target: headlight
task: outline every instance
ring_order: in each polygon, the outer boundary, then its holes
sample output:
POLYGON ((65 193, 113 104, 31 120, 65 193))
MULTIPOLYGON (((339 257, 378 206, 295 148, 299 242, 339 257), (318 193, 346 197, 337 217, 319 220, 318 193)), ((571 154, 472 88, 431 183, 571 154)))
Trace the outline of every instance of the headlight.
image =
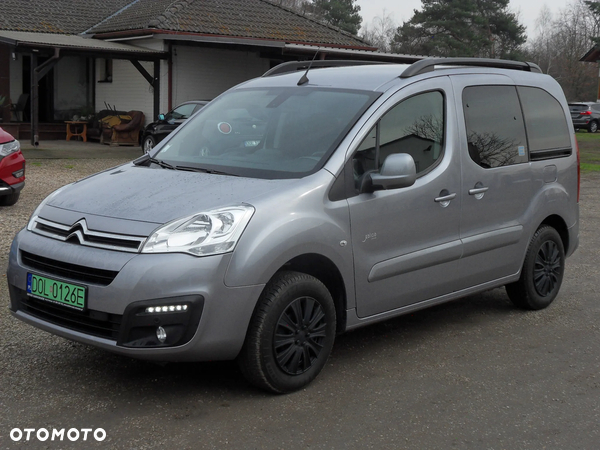
POLYGON ((240 205, 210 211, 179 219, 166 224, 155 231, 146 242, 142 249, 142 253, 158 253, 181 252, 188 253, 195 256, 206 256, 226 253, 232 251, 254 212, 254 208, 249 205, 240 205))
POLYGON ((0 144, 0 157, 4 157, 7 156, 12 153, 17 152, 20 148, 20 144, 18 140, 15 140, 4 144, 0 144))
POLYGON ((30 217, 27 227, 26 227, 28 231, 32 231, 34 225, 35 220, 38 216, 42 208, 53 198, 57 195, 64 189, 72 184, 65 185, 54 191, 49 195, 39 204, 30 217))

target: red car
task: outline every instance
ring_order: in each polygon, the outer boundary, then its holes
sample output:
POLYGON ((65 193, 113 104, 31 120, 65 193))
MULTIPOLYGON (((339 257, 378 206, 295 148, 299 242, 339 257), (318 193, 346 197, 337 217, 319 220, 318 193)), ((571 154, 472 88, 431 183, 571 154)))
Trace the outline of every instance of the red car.
POLYGON ((14 139, 14 137, 0 128, 0 206, 10 206, 15 204, 19 198, 20 192, 23 188, 25 183, 25 159, 20 149, 20 145, 18 140, 14 139))

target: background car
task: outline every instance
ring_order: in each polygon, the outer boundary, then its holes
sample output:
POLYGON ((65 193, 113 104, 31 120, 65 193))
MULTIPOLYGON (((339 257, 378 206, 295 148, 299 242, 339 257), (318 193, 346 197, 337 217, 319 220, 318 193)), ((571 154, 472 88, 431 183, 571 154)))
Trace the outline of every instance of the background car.
POLYGON ((189 101, 181 104, 166 114, 160 114, 157 121, 150 123, 145 129, 142 135, 141 142, 141 146, 144 153, 148 152, 157 144, 180 125, 184 122, 194 113, 202 108, 210 102, 207 101, 189 101))
POLYGON ((573 125, 576 130, 580 128, 586 128, 588 132, 593 133, 597 132, 600 127, 600 103, 590 102, 582 102, 578 103, 569 103, 569 107, 571 114, 573 125))
POLYGON ((18 200, 25 183, 25 159, 20 149, 20 143, 11 135, 0 128, 0 206, 10 206, 15 204, 18 200))

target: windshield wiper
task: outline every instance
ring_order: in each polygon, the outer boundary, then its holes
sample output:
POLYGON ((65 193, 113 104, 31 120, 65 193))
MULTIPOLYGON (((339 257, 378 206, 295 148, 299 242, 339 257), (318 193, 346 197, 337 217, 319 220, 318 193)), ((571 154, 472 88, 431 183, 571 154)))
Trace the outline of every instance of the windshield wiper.
POLYGON ((153 163, 167 169, 175 170, 175 167, 168 163, 164 161, 156 159, 152 157, 150 157, 147 153, 133 161, 133 164, 140 166, 144 165, 148 165, 148 163, 153 163))
POLYGON ((182 166, 179 165, 174 167, 174 169, 178 170, 196 172, 212 174, 224 175, 233 176, 238 176, 233 174, 221 171, 213 170, 200 167, 182 166))
POLYGON ((164 168, 168 169, 175 170, 176 168, 170 164, 164 161, 160 160, 150 157, 149 160, 149 162, 156 164, 164 168))
POLYGON ((179 166, 179 165, 174 167, 174 169, 178 170, 204 173, 221 175, 234 176, 239 176, 234 174, 216 170, 208 169, 199 167, 183 166, 179 166))

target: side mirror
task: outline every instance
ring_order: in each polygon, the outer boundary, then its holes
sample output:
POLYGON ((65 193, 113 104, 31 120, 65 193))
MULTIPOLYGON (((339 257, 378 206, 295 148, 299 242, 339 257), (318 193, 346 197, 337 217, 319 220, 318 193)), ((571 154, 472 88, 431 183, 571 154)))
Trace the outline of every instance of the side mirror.
POLYGON ((391 154, 385 160, 379 172, 374 172, 367 174, 367 179, 362 190, 364 192, 372 192, 376 190, 386 190, 402 188, 412 186, 416 180, 416 168, 414 160, 410 154, 400 153, 402 154, 391 154))
POLYGON ((163 114, 159 114, 158 117, 159 120, 164 121, 165 119, 165 115, 163 114))

